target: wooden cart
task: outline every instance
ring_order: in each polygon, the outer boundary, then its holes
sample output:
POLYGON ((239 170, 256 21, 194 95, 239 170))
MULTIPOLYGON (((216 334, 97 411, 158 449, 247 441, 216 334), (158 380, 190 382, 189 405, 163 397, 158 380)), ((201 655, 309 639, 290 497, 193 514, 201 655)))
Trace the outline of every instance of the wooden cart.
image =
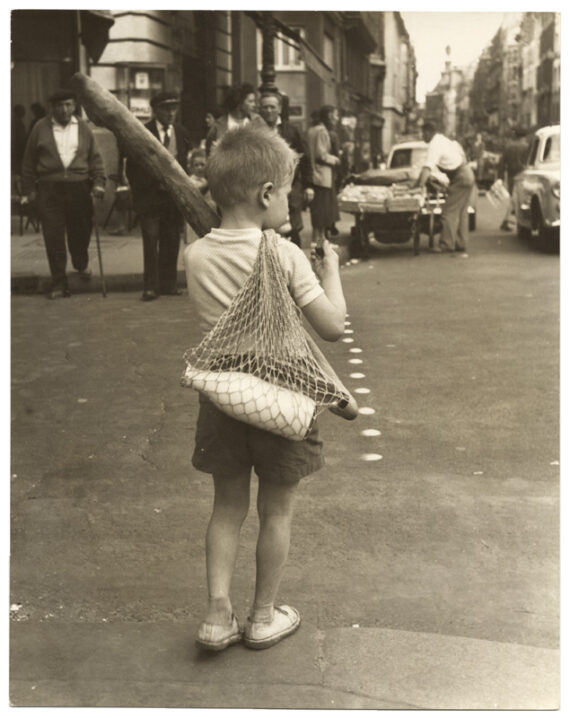
POLYGON ((365 201, 342 198, 342 192, 338 200, 339 210, 355 215, 355 224, 352 235, 360 247, 363 257, 368 255, 370 233, 379 243, 400 244, 412 240, 414 256, 419 254, 420 234, 427 233, 429 238, 429 247, 433 247, 435 233, 441 229, 439 220, 443 198, 426 198, 422 195, 388 197, 375 201, 369 199, 365 201))

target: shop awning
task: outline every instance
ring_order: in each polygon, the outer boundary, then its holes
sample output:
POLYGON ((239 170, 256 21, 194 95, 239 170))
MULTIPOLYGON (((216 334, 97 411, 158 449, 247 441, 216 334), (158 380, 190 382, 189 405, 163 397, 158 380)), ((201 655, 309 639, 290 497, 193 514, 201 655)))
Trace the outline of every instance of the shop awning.
POLYGON ((363 54, 371 54, 376 48, 376 40, 366 25, 363 19, 360 11, 348 11, 343 13, 344 21, 344 26, 346 34, 357 44, 362 48, 363 54))
POLYGON ((278 33, 288 38, 294 42, 294 46, 299 49, 302 58, 307 68, 314 72, 324 83, 333 83, 335 78, 333 70, 324 60, 306 39, 302 37, 298 31, 291 28, 281 20, 269 12, 249 11, 245 11, 245 15, 253 19, 257 26, 261 31, 271 39, 278 33))
POLYGON ((109 40, 109 30, 115 21, 111 11, 105 10, 81 10, 81 40, 93 62, 97 62, 101 56, 109 40))
POLYGON ((300 46, 301 56, 307 68, 311 70, 324 82, 328 84, 334 83, 334 74, 333 70, 305 39, 300 37, 300 46))

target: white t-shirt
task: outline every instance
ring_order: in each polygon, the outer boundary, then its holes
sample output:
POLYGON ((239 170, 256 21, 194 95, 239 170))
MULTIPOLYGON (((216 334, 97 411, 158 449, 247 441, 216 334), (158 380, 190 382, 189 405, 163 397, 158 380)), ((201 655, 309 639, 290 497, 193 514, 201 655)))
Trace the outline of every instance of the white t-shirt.
MULTIPOLYGON (((209 331, 215 324, 222 313, 229 305, 252 271, 257 255, 262 233, 260 229, 253 227, 244 229, 225 229, 215 228, 210 233, 186 247, 183 255, 189 295, 195 306, 199 319, 200 328, 205 332, 209 331)), ((280 262, 285 274, 288 288, 296 304, 301 308, 307 305, 324 292, 304 252, 294 244, 278 235, 277 249, 280 262)))
POLYGON ((456 140, 451 140, 442 134, 436 133, 432 138, 428 145, 426 160, 424 162, 424 166, 428 167, 432 170, 438 168, 443 171, 453 171, 465 163, 465 156, 460 144, 456 140))

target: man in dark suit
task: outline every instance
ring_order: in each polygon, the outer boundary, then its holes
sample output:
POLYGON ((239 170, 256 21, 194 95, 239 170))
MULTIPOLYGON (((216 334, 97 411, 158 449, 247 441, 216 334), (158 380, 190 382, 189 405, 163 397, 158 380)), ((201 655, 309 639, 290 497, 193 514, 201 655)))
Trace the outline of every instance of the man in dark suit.
MULTIPOLYGON (((126 174, 131 188, 134 208, 139 220, 142 232, 144 268, 142 301, 154 301, 161 295, 177 295, 181 293, 177 288, 177 262, 183 218, 175 203, 163 185, 146 172, 141 166, 129 158, 126 164, 126 174)), ((175 122, 179 104, 178 94, 171 92, 161 92, 152 98, 151 103, 154 116, 145 126, 177 160, 185 168, 187 155, 192 146, 187 133, 183 126, 175 122)))
POLYGON ((312 172, 306 144, 297 128, 290 124, 283 122, 281 117, 282 105, 281 96, 276 92, 263 92, 260 101, 260 113, 270 129, 278 134, 301 156, 295 174, 290 194, 288 196, 289 220, 291 227, 291 241, 301 247, 301 240, 300 233, 303 228, 302 213, 303 208, 312 201, 314 194, 312 187, 312 172))

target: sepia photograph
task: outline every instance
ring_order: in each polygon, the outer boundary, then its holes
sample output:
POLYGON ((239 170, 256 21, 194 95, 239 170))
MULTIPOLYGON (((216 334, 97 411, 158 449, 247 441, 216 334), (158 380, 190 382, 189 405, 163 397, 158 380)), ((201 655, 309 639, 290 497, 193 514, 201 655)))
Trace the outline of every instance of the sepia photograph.
POLYGON ((348 3, 264 9, 232 2, 206 9, 160 9, 11 8, 4 12, 10 59, 10 295, 7 303, 9 516, 9 641, 6 704, 13 708, 449 711, 551 711, 561 709, 560 616, 561 311, 560 298, 561 12, 503 9, 350 10, 348 3))

